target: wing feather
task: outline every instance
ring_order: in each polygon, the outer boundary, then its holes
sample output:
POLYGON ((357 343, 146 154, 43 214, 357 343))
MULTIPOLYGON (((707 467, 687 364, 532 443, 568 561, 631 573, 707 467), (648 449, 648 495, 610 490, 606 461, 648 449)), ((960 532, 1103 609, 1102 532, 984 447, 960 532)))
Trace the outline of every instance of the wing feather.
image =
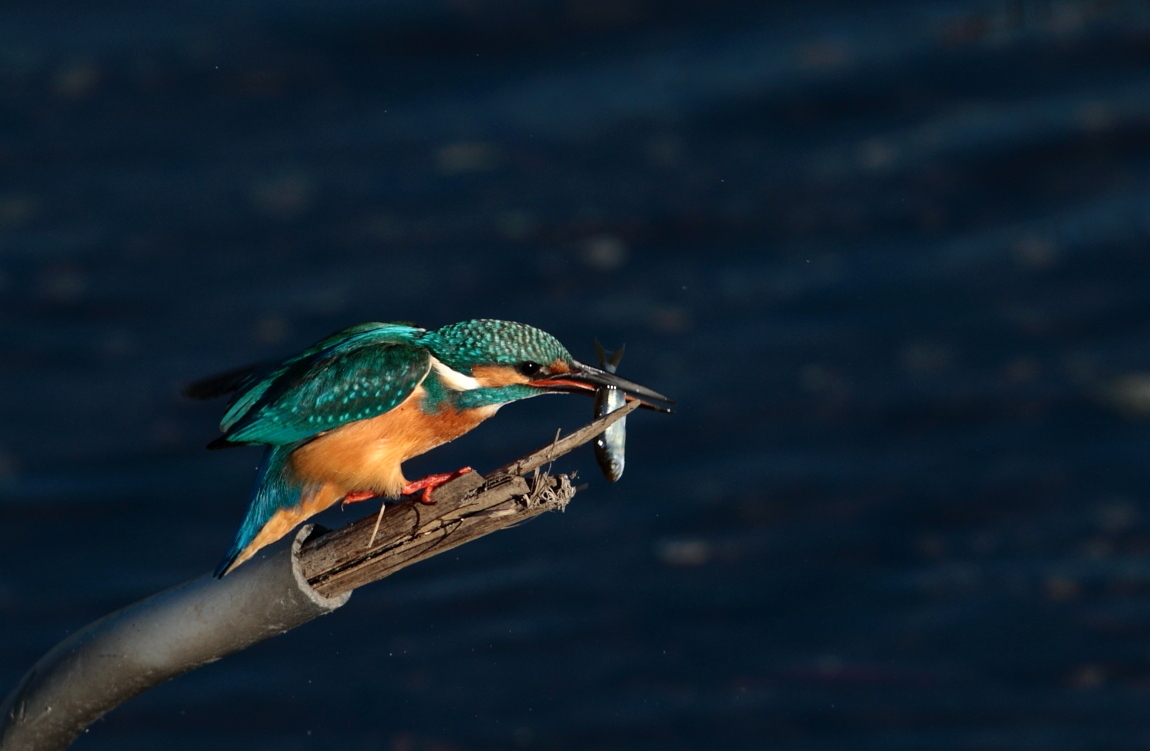
POLYGON ((256 378, 239 392, 221 422, 222 437, 215 442, 284 445, 307 439, 347 423, 380 415, 401 404, 425 378, 430 368, 430 353, 413 342, 423 329, 391 324, 364 324, 341 331, 256 378))

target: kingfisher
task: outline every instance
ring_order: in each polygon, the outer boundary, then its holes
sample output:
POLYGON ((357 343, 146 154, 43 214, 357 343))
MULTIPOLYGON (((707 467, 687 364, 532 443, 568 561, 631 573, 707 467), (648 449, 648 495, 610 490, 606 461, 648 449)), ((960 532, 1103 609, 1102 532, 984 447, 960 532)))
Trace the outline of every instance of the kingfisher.
POLYGON ((467 433, 508 403, 548 393, 582 393, 593 396, 601 388, 611 386, 649 409, 668 413, 672 400, 651 389, 575 360, 556 338, 534 327, 511 321, 476 319, 428 330, 405 323, 365 323, 345 328, 284 361, 250 365, 192 383, 183 390, 191 398, 206 399, 233 394, 219 427, 223 434, 207 445, 211 449, 248 445, 265 445, 246 515, 230 549, 214 574, 222 577, 310 517, 339 502, 350 503, 380 496, 392 498, 419 493, 421 502, 433 503, 433 489, 469 471, 469 467, 408 482, 401 471, 402 463, 467 433))

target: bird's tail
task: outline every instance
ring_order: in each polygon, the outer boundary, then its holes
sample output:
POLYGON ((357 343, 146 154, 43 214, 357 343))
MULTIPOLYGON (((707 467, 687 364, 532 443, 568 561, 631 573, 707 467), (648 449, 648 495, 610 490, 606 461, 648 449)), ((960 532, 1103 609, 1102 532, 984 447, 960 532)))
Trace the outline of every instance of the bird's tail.
POLYGON ((247 550, 267 524, 279 511, 299 507, 306 489, 294 473, 289 462, 290 453, 300 444, 291 444, 286 446, 271 446, 265 454, 257 473, 247 514, 230 549, 215 571, 215 577, 221 578, 237 565, 246 560, 262 546, 247 550))
POLYGON ((228 371, 210 376, 185 385, 181 388, 181 393, 188 398, 200 400, 210 400, 237 391, 249 382, 258 374, 268 368, 269 362, 258 362, 239 367, 228 371))

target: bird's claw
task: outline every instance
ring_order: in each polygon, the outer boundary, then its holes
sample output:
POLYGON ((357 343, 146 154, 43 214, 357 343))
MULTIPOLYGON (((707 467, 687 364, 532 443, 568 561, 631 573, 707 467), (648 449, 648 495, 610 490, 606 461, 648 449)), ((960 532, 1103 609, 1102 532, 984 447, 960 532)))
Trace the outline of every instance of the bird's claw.
POLYGON ((447 473, 433 474, 409 483, 402 488, 401 492, 404 496, 419 493, 418 499, 421 504, 433 505, 436 501, 431 497, 434 489, 469 472, 475 472, 471 467, 464 467, 453 472, 447 473))
POLYGON ((375 497, 379 495, 379 493, 372 491, 351 491, 343 497, 341 505, 345 507, 348 504, 367 500, 375 497))

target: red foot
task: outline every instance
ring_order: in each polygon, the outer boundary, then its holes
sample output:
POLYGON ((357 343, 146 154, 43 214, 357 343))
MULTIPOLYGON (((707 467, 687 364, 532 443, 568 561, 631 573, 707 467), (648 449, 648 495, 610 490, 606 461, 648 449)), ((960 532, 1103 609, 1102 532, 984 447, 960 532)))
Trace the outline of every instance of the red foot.
POLYGON ((469 472, 475 472, 471 467, 465 467, 450 473, 433 474, 409 483, 402 488, 401 493, 406 496, 422 491, 418 501, 425 504, 434 504, 435 502, 431 497, 432 491, 438 487, 469 472))
POLYGON ((367 500, 378 496, 379 494, 373 491, 353 491, 344 496, 342 500, 342 505, 346 506, 347 504, 367 500))

